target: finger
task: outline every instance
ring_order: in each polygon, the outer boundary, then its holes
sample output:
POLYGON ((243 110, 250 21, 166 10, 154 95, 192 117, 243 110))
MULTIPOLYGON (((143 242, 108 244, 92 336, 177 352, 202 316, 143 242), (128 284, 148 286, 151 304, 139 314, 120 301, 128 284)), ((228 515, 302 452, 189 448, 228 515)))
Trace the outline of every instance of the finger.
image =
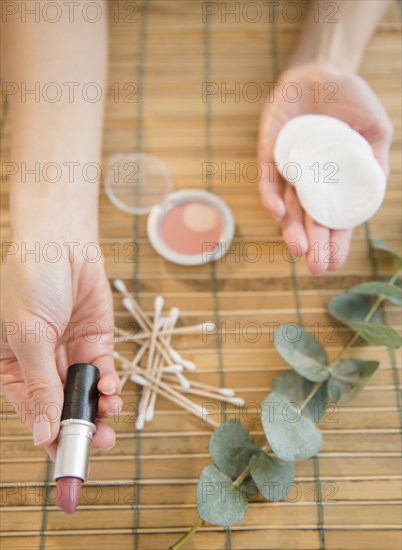
POLYGON ((347 259, 349 253, 351 240, 353 232, 353 229, 348 229, 346 230, 332 230, 330 234, 329 259, 328 271, 334 272, 340 269, 345 263, 347 259))
MULTIPOLYGON (((3 409, 7 413, 12 411, 16 413, 31 432, 33 431, 33 423, 32 414, 27 416, 26 412, 30 410, 29 400, 23 375, 19 365, 13 354, 13 358, 2 359, 1 368, 2 390, 8 402, 3 409)), ((55 461, 56 455, 57 443, 56 441, 44 447, 52 461, 55 461)))
POLYGON ((100 417, 106 417, 117 416, 120 412, 123 406, 123 402, 121 398, 117 396, 101 396, 99 399, 98 409, 98 413, 100 417))
POLYGON ((53 344, 46 342, 23 342, 13 337, 9 339, 10 346, 15 354, 23 376, 28 400, 27 423, 32 426, 34 444, 38 446, 48 445, 56 439, 60 428, 60 420, 63 403, 63 387, 56 367, 53 344))
POLYGON ((112 374, 103 376, 100 380, 98 384, 98 389, 100 393, 107 396, 116 394, 120 393, 121 389, 121 382, 117 374, 112 374))
POLYGON ((275 167, 262 166, 261 171, 262 175, 259 184, 260 197, 263 205, 272 215, 275 220, 280 221, 284 216, 286 212, 285 204, 281 196, 282 179, 275 167))
POLYGON ((106 450, 113 448, 116 442, 116 435, 112 427, 99 420, 97 423, 97 429, 93 437, 93 447, 106 450))
POLYGON ((304 226, 304 215, 303 210, 300 204, 293 186, 286 184, 285 190, 286 214, 282 221, 282 227, 283 237, 293 257, 298 257, 307 253, 308 247, 308 241, 304 226))
POLYGON ((310 271, 313 275, 319 275, 325 272, 328 267, 328 244, 330 241, 330 230, 318 223, 306 214, 305 217, 305 225, 307 236, 309 243, 309 250, 307 256, 307 264, 310 271))
POLYGON ((381 105, 382 115, 366 132, 363 132, 363 136, 369 141, 373 149, 373 153, 381 165, 387 177, 388 177, 390 169, 389 162, 389 156, 394 132, 392 123, 387 114, 384 108, 381 105))
POLYGON ((21 420, 32 433, 33 427, 33 422, 32 415, 26 413, 30 411, 29 401, 24 378, 20 367, 14 353, 12 353, 12 357, 1 360, 1 390, 4 394, 8 402, 4 405, 3 412, 6 414, 14 413, 18 415, 21 420))

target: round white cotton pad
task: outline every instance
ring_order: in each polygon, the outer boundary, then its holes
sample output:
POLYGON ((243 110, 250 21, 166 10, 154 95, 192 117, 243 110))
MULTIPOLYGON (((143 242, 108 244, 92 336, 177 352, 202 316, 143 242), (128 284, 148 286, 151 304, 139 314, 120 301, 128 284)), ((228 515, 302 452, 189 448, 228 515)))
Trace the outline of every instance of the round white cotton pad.
POLYGON ((301 165, 301 176, 296 185, 296 189, 299 200, 303 208, 314 220, 331 229, 345 229, 354 227, 368 220, 379 208, 383 200, 386 187, 386 180, 384 172, 375 157, 359 145, 328 144, 304 155, 301 165))
POLYGON ((360 134, 338 119, 322 115, 304 115, 290 120, 279 133, 274 152, 279 171, 288 182, 295 186, 300 202, 307 213, 318 222, 327 227, 334 229, 343 229, 350 228, 365 222, 374 214, 381 204, 385 194, 386 180, 384 172, 373 154, 371 146, 360 134))

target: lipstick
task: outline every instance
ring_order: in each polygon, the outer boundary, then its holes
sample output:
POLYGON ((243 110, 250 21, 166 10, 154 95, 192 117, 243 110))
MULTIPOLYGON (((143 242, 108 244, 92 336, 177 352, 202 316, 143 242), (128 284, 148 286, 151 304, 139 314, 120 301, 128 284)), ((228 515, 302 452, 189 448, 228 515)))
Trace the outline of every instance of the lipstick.
POLYGON ((82 483, 86 481, 87 476, 91 442, 96 429, 96 421, 98 410, 99 393, 97 387, 100 376, 100 371, 96 366, 86 363, 79 363, 69 366, 67 373, 67 377, 64 389, 64 401, 53 479, 57 481, 57 492, 56 503, 64 512, 73 513, 79 504, 82 483))

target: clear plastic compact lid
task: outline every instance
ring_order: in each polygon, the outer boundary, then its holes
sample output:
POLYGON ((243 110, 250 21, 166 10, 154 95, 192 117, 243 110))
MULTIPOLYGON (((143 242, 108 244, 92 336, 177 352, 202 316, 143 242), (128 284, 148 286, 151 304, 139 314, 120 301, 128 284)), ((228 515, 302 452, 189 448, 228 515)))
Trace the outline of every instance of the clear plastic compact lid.
POLYGON ((163 203, 167 195, 171 192, 173 187, 171 174, 165 164, 159 158, 143 153, 121 153, 108 158, 104 180, 104 185, 107 196, 116 207, 126 212, 137 215, 148 214, 154 206, 163 203))

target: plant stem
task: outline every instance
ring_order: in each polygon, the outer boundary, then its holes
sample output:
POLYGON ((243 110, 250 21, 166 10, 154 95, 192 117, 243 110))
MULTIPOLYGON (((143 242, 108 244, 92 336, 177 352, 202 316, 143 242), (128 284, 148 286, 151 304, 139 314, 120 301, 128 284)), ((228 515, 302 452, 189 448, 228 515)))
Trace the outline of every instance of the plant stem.
POLYGON ((190 539, 193 535, 204 523, 204 522, 200 517, 199 519, 189 531, 182 537, 172 546, 169 547, 169 550, 177 550, 186 542, 190 539))
MULTIPOLYGON (((243 481, 247 478, 250 473, 250 469, 248 465, 239 475, 233 483, 234 486, 239 487, 243 481)), ((267 443, 265 446, 261 448, 261 450, 267 453, 270 449, 270 447, 267 443)))
POLYGON ((233 485, 237 487, 241 485, 241 484, 248 476, 250 472, 250 470, 249 466, 247 466, 236 479, 233 483, 233 485))
POLYGON ((310 401, 315 394, 319 389, 325 380, 324 381, 315 383, 308 394, 307 395, 299 405, 300 409, 303 410, 310 401))
MULTIPOLYGON (((177 550, 194 535, 197 530, 205 523, 200 517, 199 519, 189 531, 171 547, 168 550, 177 550)), ((325 381, 315 383, 307 395, 299 405, 301 410, 305 408, 312 398, 317 392, 325 381)), ((358 330, 341 352, 334 360, 328 368, 331 369, 331 366, 341 358, 347 350, 349 350, 360 336, 360 332, 358 330)), ((364 319, 365 322, 369 321, 385 298, 381 296, 379 296, 367 314, 364 319)), ((249 476, 250 472, 249 466, 247 466, 239 475, 233 483, 234 486, 239 487, 244 480, 249 476)), ((400 272, 400 268, 399 267, 387 283, 392 284, 396 281, 400 272)), ((265 445, 261 450, 267 453, 270 449, 269 445, 265 445)))

